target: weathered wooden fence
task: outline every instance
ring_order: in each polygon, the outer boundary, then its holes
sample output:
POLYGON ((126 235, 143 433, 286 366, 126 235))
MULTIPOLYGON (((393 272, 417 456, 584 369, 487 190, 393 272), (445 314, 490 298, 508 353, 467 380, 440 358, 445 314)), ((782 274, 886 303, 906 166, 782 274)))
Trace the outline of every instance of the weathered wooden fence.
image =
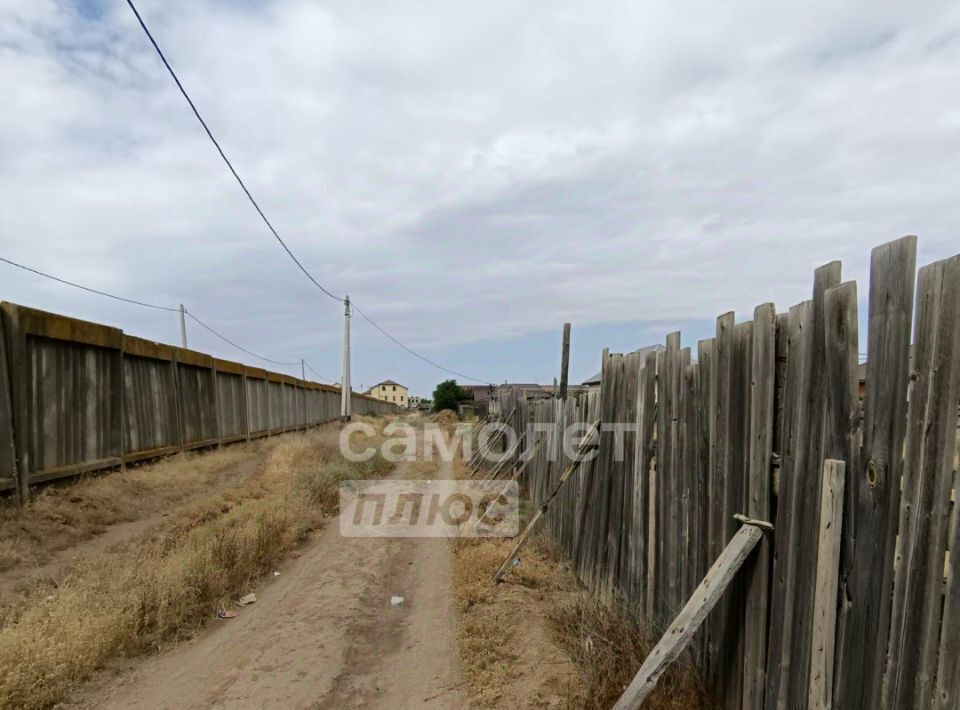
MULTIPOLYGON (((0 490, 19 489, 23 500, 32 484, 181 451, 249 439, 300 429, 339 418, 340 392, 336 388, 219 359, 203 353, 148 341, 124 334, 121 330, 3 302, 0 312, 0 490)), ((354 414, 396 411, 397 406, 355 393, 351 394, 354 414)))
MULTIPOLYGON (((772 303, 758 305, 751 320, 737 323, 732 312, 718 317, 715 337, 683 348, 679 332, 666 337, 666 351, 645 356, 604 353, 601 390, 558 400, 524 401, 507 392, 500 412, 516 411, 511 424, 521 428, 534 423, 559 430, 567 423, 626 423, 632 430, 621 436, 605 427, 595 459, 566 487, 546 517, 549 531, 574 561, 581 580, 600 595, 620 594, 662 630, 671 620, 737 529, 736 512, 776 524, 695 638, 690 652, 720 707, 779 710, 833 706, 845 710, 960 708, 960 585, 954 573, 960 566, 960 530, 953 510, 960 394, 960 255, 916 270, 916 238, 909 237, 875 248, 871 260, 866 378, 862 401, 858 373, 858 300, 855 282, 842 282, 839 261, 815 271, 812 298, 778 314, 772 303), (827 458, 846 464, 838 555, 818 545, 818 538, 831 535, 827 518, 821 531, 821 468, 827 458), (836 587, 836 604, 822 602, 814 634, 814 604, 818 578, 827 594, 836 587)), ((541 501, 568 462, 562 454, 551 460, 545 445, 527 468, 526 479, 535 502, 541 501)))

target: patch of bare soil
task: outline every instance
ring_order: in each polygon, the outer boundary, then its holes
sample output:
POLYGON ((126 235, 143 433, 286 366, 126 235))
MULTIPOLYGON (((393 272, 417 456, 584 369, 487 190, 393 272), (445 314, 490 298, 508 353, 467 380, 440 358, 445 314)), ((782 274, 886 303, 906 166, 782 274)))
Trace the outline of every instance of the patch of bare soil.
MULTIPOLYGON (((135 661, 117 661, 65 704, 65 708, 205 708, 213 705, 234 708, 313 708, 321 710, 348 708, 458 710, 467 706, 456 649, 455 612, 450 586, 451 553, 447 542, 439 539, 343 538, 334 523, 309 538, 306 544, 257 590, 257 603, 238 609, 238 617, 216 622, 195 639, 168 652, 135 661), (402 604, 391 604, 392 596, 403 596, 402 604)), ((402 479, 413 476, 408 464, 400 465, 394 475, 402 479)), ((437 473, 450 476, 447 463, 437 473)))

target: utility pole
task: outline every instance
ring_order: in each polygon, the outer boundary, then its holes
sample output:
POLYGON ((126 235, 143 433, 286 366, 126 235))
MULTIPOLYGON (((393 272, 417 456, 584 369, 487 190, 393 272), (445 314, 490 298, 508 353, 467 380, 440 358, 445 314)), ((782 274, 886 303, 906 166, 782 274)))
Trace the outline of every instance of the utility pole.
POLYGON ((181 337, 182 348, 187 349, 187 337, 185 315, 185 309, 183 304, 180 304, 179 307, 180 315, 181 337))
POLYGON ((569 358, 571 323, 564 323, 563 330, 562 355, 561 373, 559 389, 557 394, 558 398, 565 400, 567 396, 568 382, 569 358))
POLYGON ((301 379, 302 381, 306 381, 305 370, 305 359, 301 357, 301 379))
POLYGON ((346 422, 351 420, 351 395, 350 372, 350 302, 348 294, 344 299, 345 307, 344 341, 343 352, 343 366, 341 382, 341 407, 340 418, 341 422, 346 422))

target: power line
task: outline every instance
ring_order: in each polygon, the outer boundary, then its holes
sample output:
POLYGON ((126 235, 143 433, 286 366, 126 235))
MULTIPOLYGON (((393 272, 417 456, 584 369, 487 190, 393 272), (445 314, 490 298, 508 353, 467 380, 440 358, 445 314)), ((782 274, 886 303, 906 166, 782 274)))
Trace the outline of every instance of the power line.
MULTIPOLYGON (((13 261, 0 256, 0 261, 33 274, 91 293, 123 302, 147 308, 169 312, 179 312, 179 308, 162 306, 120 296, 79 284, 13 261)), ((286 362, 274 360, 255 353, 243 347, 219 333, 190 312, 185 310, 186 314, 202 327, 214 335, 235 348, 257 359, 279 366, 292 366, 300 364, 299 362, 286 362)))
POLYGON ((304 360, 304 363, 307 369, 308 369, 316 376, 322 380, 331 383, 335 383, 336 381, 329 378, 325 377, 316 371, 309 363, 304 360))
POLYGON ((183 96, 188 103, 192 111, 244 193, 274 237, 306 277, 326 295, 336 301, 343 302, 343 299, 335 295, 321 285, 303 265, 284 241, 265 214, 241 178, 196 107, 139 13, 132 0, 126 1, 136 17, 141 27, 183 96))
POLYGON ((185 310, 186 315, 206 330, 225 342, 237 349, 257 359, 279 366, 292 366, 299 365, 301 361, 291 362, 277 361, 263 356, 253 352, 239 345, 218 332, 201 320, 188 310, 185 310))
MULTIPOLYGON (((246 196, 274 237, 302 272, 325 294, 336 301, 342 302, 346 299, 338 297, 322 286, 307 270, 284 241, 265 214, 241 178, 192 100, 134 4, 132 0, 126 0, 139 24, 184 98, 215 148, 246 196)), ((467 376, 442 366, 411 349, 389 333, 354 305, 360 315, 391 341, 409 353, 438 369, 465 379, 486 384, 490 384, 483 380, 467 376)))
POLYGON ((370 318, 358 307, 351 301, 354 310, 369 323, 394 343, 409 353, 438 369, 457 376, 464 379, 469 380, 483 384, 488 384, 492 385, 493 383, 466 375, 440 365, 411 349, 386 331, 370 318))
POLYGON ((0 261, 15 267, 69 286, 119 301, 157 310, 172 312, 178 312, 179 308, 173 308, 144 302, 120 296, 72 282, 13 261, 6 258, 0 257, 0 261))

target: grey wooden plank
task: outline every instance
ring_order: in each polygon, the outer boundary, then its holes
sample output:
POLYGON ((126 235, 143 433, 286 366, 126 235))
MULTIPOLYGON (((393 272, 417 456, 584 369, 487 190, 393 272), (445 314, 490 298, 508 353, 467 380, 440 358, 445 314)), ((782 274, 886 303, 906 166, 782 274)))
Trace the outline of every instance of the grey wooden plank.
POLYGON ((654 429, 656 418, 655 383, 656 357, 654 353, 647 353, 639 377, 637 396, 638 402, 638 432, 636 441, 633 519, 631 530, 634 539, 632 546, 633 569, 632 573, 633 585, 631 596, 639 609, 647 610, 647 564, 649 540, 648 536, 650 468, 654 454, 654 429))
POLYGON ((684 348, 682 355, 683 373, 680 415, 679 445, 682 477, 682 520, 680 553, 681 575, 680 596, 685 600, 691 595, 702 577, 699 573, 698 546, 699 530, 699 515, 703 504, 698 487, 698 476, 697 467, 698 449, 696 397, 696 367, 690 363, 691 357, 689 348, 684 348))
POLYGON ((811 710, 826 710, 832 707, 833 668, 836 627, 837 597, 844 502, 845 474, 845 462, 827 458, 823 463, 819 512, 819 527, 812 625, 812 648, 807 707, 811 710))
POLYGON ((825 403, 825 387, 821 377, 825 364, 825 292, 840 283, 840 262, 834 261, 817 268, 814 273, 812 335, 809 365, 811 369, 806 395, 809 401, 809 413, 812 423, 806 434, 806 467, 795 469, 794 474, 801 478, 801 491, 797 525, 798 536, 795 542, 798 546, 797 573, 798 587, 795 597, 790 671, 789 702, 792 707, 801 707, 807 700, 807 695, 811 648, 813 589, 809 583, 803 584, 799 580, 812 580, 814 575, 820 487, 819 462, 823 460, 823 429, 821 425, 825 403))
MULTIPOLYGON (((733 516, 743 513, 747 506, 747 480, 750 416, 750 393, 753 326, 752 321, 734 325, 729 411, 727 423, 726 448, 727 471, 723 504, 724 536, 727 540, 736 532, 738 524, 733 516)), ((741 576, 732 586, 716 613, 724 615, 723 639, 721 645, 721 687, 724 707, 739 710, 742 704, 744 649, 744 620, 747 577, 741 576)))
MULTIPOLYGON (((947 579, 944 596, 944 608, 937 670, 934 706, 938 710, 960 710, 960 673, 957 666, 960 661, 960 595, 960 530, 960 518, 955 503, 948 542, 949 554, 947 579)), ((954 498, 955 502, 960 495, 955 482, 954 498)))
MULTIPOLYGON (((698 474, 703 503, 700 513, 701 536, 699 542, 700 568, 704 575, 716 558, 712 553, 711 543, 710 512, 713 502, 710 485, 713 418, 714 403, 711 397, 715 395, 714 378, 714 338, 698 341, 698 358, 697 407, 700 413, 698 419, 699 456, 698 465, 698 474)), ((707 669, 708 645, 708 629, 704 626, 694 638, 697 644, 696 657, 701 669, 707 669)))
MULTIPOLYGON (((750 518, 772 521, 771 496, 771 459, 773 450, 774 404, 776 364, 776 312, 772 302, 757 307, 754 312, 750 388, 749 446, 747 503, 746 513, 750 518)), ((771 541, 765 537, 760 543, 758 551, 747 564, 745 572, 747 590, 744 629, 744 670, 742 707, 746 709, 763 708, 767 646, 767 631, 771 565, 771 541)))
POLYGON ((669 665, 678 658, 704 620, 722 596, 763 534, 759 528, 746 525, 735 534, 700 585, 671 624, 663 636, 645 660, 637 674, 614 706, 614 710, 637 710, 656 685, 659 678, 669 665))
POLYGON ((624 356, 624 368, 621 384, 621 406, 625 427, 623 432, 622 451, 622 484, 621 497, 622 503, 621 524, 618 536, 619 552, 616 580, 619 591, 629 599, 632 588, 632 555, 634 514, 633 509, 636 486, 636 469, 635 462, 638 431, 641 423, 638 407, 638 399, 639 371, 642 364, 640 353, 629 353, 624 356))
MULTIPOLYGON (((716 328, 713 408, 712 415, 712 441, 710 455, 710 521, 711 559, 716 559, 723 550, 728 522, 724 517, 730 506, 728 499, 731 456, 729 440, 731 415, 731 403, 734 374, 734 314, 730 312, 718 317, 716 328)), ((725 660, 722 655, 728 644, 728 610, 723 605, 708 621, 708 658, 707 668, 709 687, 723 695, 725 660)))
POLYGON ((801 486, 802 474, 806 466, 807 435, 810 425, 808 391, 811 371, 809 365, 812 336, 811 327, 813 304, 809 301, 790 308, 787 324, 781 470, 775 535, 774 570, 772 585, 765 700, 767 710, 786 710, 790 682, 791 656, 798 579, 797 567, 800 539, 798 524, 798 511, 803 493, 801 486))
POLYGON ((678 331, 668 335, 666 341, 666 370, 664 386, 665 398, 663 405, 665 411, 661 479, 663 486, 664 524, 664 562, 662 571, 665 578, 663 589, 665 603, 658 622, 664 624, 677 613, 682 603, 680 587, 681 577, 681 543, 682 513, 681 483, 682 473, 679 458, 679 410, 682 373, 681 348, 681 336, 678 331))
POLYGON ((667 603, 666 578, 669 573, 666 567, 666 559, 669 542, 669 518, 665 500, 667 486, 664 477, 668 470, 669 444, 668 438, 669 426, 667 422, 668 411, 667 404, 669 375, 668 368, 668 360, 666 352, 657 352, 656 357, 656 389, 657 395, 656 448, 651 486, 651 494, 653 502, 651 519, 652 523, 650 533, 653 550, 653 560, 650 567, 653 583, 653 600, 650 619, 656 626, 663 623, 667 603))
POLYGON ((887 669, 884 680, 882 708, 929 707, 933 698, 943 590, 943 569, 948 530, 947 525, 957 444, 957 403, 960 398, 960 255, 925 267, 919 272, 917 298, 917 324, 915 350, 915 380, 909 397, 908 422, 904 462, 899 551, 895 564, 894 594, 887 669))
MULTIPOLYGON (((823 423, 823 457, 844 461, 848 479, 858 470, 861 439, 858 364, 859 351, 857 291, 856 282, 845 282, 825 292, 824 325, 825 349, 822 376, 824 399, 822 419, 823 423)), ((845 486, 843 547, 842 559, 850 559, 855 542, 852 534, 856 513, 853 486, 845 486)), ((822 660, 823 654, 813 645, 813 661, 822 660)), ((842 603, 841 620, 842 625, 847 602, 845 598, 842 603)), ((832 661, 834 645, 831 639, 829 647, 832 661)), ((820 702, 832 703, 832 698, 819 698, 820 702)), ((846 585, 845 574, 839 584, 846 585)), ((833 678, 832 667, 826 676, 833 678)), ((824 690, 821 684, 817 692, 824 690)), ((827 688, 832 691, 832 684, 827 688)))
POLYGON ((848 478, 856 510, 845 525, 845 534, 854 540, 842 558, 840 626, 836 663, 835 706, 852 710, 871 710, 878 707, 889 631, 893 578, 893 568, 898 519, 903 445, 905 436, 910 342, 916 274, 916 237, 908 237, 877 247, 872 251, 869 288, 869 323, 861 464, 848 478))

